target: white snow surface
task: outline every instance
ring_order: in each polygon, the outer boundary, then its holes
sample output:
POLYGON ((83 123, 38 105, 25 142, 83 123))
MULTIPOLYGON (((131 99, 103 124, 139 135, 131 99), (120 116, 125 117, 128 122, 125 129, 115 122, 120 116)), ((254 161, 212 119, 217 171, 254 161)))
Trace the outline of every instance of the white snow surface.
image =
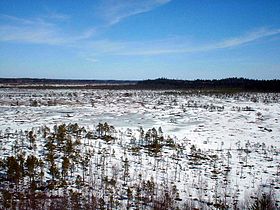
MULTIPOLYGON (((64 123, 77 123, 89 130, 94 130, 99 122, 106 122, 116 128, 118 138, 115 143, 109 144, 100 139, 96 140, 85 146, 84 150, 91 149, 97 150, 104 149, 110 154, 115 150, 115 155, 108 158, 108 175, 117 169, 121 170, 123 164, 121 160, 128 159, 129 163, 129 183, 133 184, 141 175, 142 179, 152 179, 159 185, 165 183, 176 186, 182 199, 187 198, 212 201, 215 193, 227 195, 228 199, 245 199, 248 194, 261 186, 272 189, 280 202, 280 196, 280 95, 275 93, 250 93, 224 94, 196 94, 173 91, 105 90, 43 90, 11 89, 0 89, 0 129, 2 133, 8 131, 37 129, 45 125, 49 127, 64 123), (143 150, 137 156, 129 152, 133 138, 138 139, 140 125, 146 131, 152 128, 162 128, 165 138, 169 136, 174 139, 176 143, 182 146, 182 150, 164 147, 158 157, 153 157, 143 150), (191 149, 192 144, 200 154, 206 155, 209 159, 194 161, 190 160, 191 149), (230 170, 226 172, 228 166, 230 170), (213 158, 216 154, 217 159, 213 158)), ((14 140, 10 139, 7 143, 1 138, 1 144, 0 157, 10 155, 2 148, 8 148, 14 140)), ((99 157, 96 151, 94 159, 99 157)), ((76 171, 77 174, 82 172, 76 171)))

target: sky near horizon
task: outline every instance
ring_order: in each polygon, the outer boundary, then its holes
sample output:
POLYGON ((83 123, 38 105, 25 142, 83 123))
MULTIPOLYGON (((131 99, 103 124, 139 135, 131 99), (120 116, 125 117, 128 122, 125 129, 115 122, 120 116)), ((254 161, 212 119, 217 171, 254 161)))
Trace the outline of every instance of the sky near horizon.
POLYGON ((84 0, 80 1, 72 0, 0 0, 0 77, 17 77, 65 79, 101 79, 134 80, 164 77, 176 79, 217 79, 231 77, 243 77, 257 79, 280 79, 280 0, 130 0, 84 0))

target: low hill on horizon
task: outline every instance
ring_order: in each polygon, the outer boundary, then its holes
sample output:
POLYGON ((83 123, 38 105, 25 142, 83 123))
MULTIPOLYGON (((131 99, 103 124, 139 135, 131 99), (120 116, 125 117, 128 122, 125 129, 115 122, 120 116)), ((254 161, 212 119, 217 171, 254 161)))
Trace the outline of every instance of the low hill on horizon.
POLYGON ((223 79, 203 80, 199 79, 195 80, 178 80, 172 79, 160 78, 153 80, 145 80, 138 82, 139 87, 140 86, 154 88, 180 89, 236 89, 252 91, 267 91, 280 92, 280 80, 260 80, 241 78, 229 78, 223 79))
POLYGON ((238 78, 234 77, 232 78, 220 79, 204 80, 200 79, 194 80, 183 80, 162 78, 137 81, 138 80, 93 80, 71 79, 50 79, 28 78, 0 78, 0 87, 4 88, 7 87, 30 88, 68 88, 109 89, 154 89, 165 90, 163 89, 172 90, 170 89, 179 90, 201 89, 206 90, 206 89, 213 90, 226 90, 249 91, 257 91, 276 92, 280 92, 280 80, 276 79, 272 80, 258 80, 254 79, 238 78))

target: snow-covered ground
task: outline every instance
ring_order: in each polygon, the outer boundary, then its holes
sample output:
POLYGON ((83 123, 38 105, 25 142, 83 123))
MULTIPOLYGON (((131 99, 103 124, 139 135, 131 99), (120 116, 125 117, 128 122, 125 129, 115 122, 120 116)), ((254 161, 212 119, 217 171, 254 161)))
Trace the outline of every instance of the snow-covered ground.
MULTIPOLYGON (((126 157, 129 164, 129 175, 126 181, 131 188, 139 179, 148 180, 153 180, 159 188, 164 185, 176 186, 180 199, 190 199, 208 202, 225 199, 231 205, 237 200, 246 199, 247 195, 261 186, 274 191, 280 205, 280 95, 273 93, 204 94, 173 91, 107 90, 40 90, 14 89, 0 89, 0 114, 1 145, 0 156, 4 157, 9 155, 8 151, 16 138, 5 139, 3 133, 36 129, 46 126, 51 128, 55 125, 74 123, 85 127, 87 131, 95 131, 97 124, 106 122, 116 128, 115 136, 116 140, 109 144, 101 139, 91 140, 90 144, 85 143, 89 140, 81 139, 85 145, 81 150, 105 151, 108 156, 106 174, 110 177, 116 171, 121 171, 126 157), (175 147, 164 146, 157 155, 151 155, 143 149, 135 153, 130 150, 141 140, 140 133, 140 126, 146 131, 154 127, 157 131, 161 126, 165 140, 169 137, 174 140, 175 147)), ((95 160, 101 157, 104 152, 96 153, 91 158, 89 163, 94 164, 95 160)), ((119 177, 121 184, 123 178, 119 177)), ((77 174, 82 172, 77 170, 77 174)), ((87 177, 88 182, 91 177, 87 177)))

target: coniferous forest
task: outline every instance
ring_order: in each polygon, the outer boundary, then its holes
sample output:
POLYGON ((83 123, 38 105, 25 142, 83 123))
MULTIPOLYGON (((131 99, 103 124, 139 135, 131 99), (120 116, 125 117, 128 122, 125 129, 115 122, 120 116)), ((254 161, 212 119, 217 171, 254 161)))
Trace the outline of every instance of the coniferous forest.
POLYGON ((53 79, 19 78, 0 78, 0 83, 2 87, 8 87, 11 85, 15 85, 19 88, 33 88, 40 89, 45 88, 49 89, 64 88, 72 88, 95 89, 139 89, 180 90, 199 90, 210 92, 208 91, 229 92, 249 91, 262 92, 280 92, 280 80, 258 80, 242 78, 230 78, 222 79, 204 80, 200 79, 196 80, 184 80, 161 78, 150 80, 143 80, 139 81, 133 80, 79 80, 53 79))

